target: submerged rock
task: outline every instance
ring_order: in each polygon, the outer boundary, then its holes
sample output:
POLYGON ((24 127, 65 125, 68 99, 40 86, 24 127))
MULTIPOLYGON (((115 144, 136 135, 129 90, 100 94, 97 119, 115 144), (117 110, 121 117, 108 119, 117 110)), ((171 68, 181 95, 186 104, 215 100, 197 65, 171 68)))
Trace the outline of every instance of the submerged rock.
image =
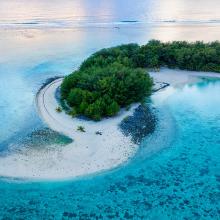
POLYGON ((169 86, 170 86, 170 84, 165 82, 154 82, 154 83, 153 87, 152 92, 156 92, 169 86))
POLYGON ((73 140, 66 136, 59 133, 48 128, 41 128, 43 129, 36 130, 32 132, 23 138, 14 145, 15 144, 11 144, 7 151, 9 152, 12 151, 19 151, 26 148, 31 149, 31 148, 41 150, 41 149, 45 149, 45 147, 50 148, 56 147, 57 145, 62 146, 64 146, 73 142, 73 140))
POLYGON ((131 116, 126 117, 121 123, 120 126, 120 128, 124 134, 124 135, 129 136, 129 134, 132 138, 132 140, 135 144, 139 144, 142 140, 145 137, 150 134, 154 132, 156 125, 156 117, 154 113, 153 114, 153 110, 150 106, 146 105, 140 105, 135 111, 133 115, 131 116))

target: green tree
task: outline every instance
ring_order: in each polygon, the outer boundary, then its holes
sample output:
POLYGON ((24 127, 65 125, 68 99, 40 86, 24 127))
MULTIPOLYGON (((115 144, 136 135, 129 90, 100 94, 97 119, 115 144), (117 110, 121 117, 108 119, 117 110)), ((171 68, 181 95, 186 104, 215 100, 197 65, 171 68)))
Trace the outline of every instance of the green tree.
POLYGON ((117 102, 114 101, 107 107, 106 112, 107 116, 113 116, 119 112, 120 108, 120 107, 117 102))
POLYGON ((89 104, 85 101, 82 101, 80 105, 79 104, 78 113, 83 114, 85 113, 86 109, 87 109, 89 104))
POLYGON ((78 88, 73 88, 75 89, 71 89, 69 95, 68 93, 67 101, 70 106, 79 106, 83 100, 84 98, 84 91, 82 89, 78 88))

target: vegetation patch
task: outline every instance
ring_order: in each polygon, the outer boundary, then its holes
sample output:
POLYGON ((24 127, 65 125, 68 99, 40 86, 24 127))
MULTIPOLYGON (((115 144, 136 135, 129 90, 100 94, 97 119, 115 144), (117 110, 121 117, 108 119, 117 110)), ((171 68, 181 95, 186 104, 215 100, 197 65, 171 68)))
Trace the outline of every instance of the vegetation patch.
POLYGON ((62 112, 62 108, 59 106, 56 108, 56 112, 61 113, 62 112))
POLYGON ((104 68, 96 67, 92 67, 82 71, 77 71, 64 79, 61 89, 62 98, 66 100, 69 106, 73 107, 74 114, 79 115, 84 115, 92 119, 96 120, 100 120, 102 117, 113 116, 118 113, 121 107, 129 106, 132 102, 138 102, 144 99, 151 91, 152 82, 151 78, 147 75, 143 69, 134 69, 115 63, 104 68))
POLYGON ((82 126, 78 126, 77 129, 77 131, 84 132, 85 132, 85 128, 82 126))

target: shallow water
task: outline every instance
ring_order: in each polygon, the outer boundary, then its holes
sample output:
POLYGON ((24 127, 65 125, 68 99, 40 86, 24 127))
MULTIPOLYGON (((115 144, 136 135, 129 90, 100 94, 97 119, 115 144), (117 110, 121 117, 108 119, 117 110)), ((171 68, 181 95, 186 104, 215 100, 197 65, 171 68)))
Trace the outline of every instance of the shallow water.
MULTIPOLYGON (((219 136, 220 120, 220 82, 215 80, 209 80, 179 88, 168 88, 152 97, 152 101, 157 110, 160 119, 157 131, 142 143, 140 150, 134 159, 121 168, 98 175, 74 181, 54 183, 31 183, 19 181, 5 181, 3 177, 0 183, 0 217, 27 219, 58 219, 79 216, 83 219, 91 219, 95 216, 106 218, 139 219, 188 219, 219 219, 220 183, 219 174, 220 140, 219 136)), ((38 133, 46 127, 38 116, 35 107, 35 96, 38 90, 47 78, 68 74, 79 66, 82 60, 98 49, 124 43, 135 42, 142 44, 153 38, 165 41, 170 40, 186 40, 190 41, 201 40, 208 41, 220 39, 220 5, 218 0, 207 1, 175 0, 144 0, 132 1, 124 0, 98 1, 80 0, 73 1, 65 0, 61 1, 25 0, 17 1, 0 1, 0 145, 0 152, 6 152, 21 144, 26 143, 26 147, 33 147, 33 141, 24 141, 34 133, 38 133)))
POLYGON ((15 216, 24 219, 39 219, 43 216, 47 219, 60 219, 64 217, 75 217, 83 219, 101 218, 124 219, 219 219, 220 179, 219 173, 220 167, 219 159, 220 151, 220 108, 220 100, 218 95, 220 91, 220 80, 205 80, 196 84, 187 85, 182 88, 174 88, 170 87, 163 91, 159 92, 152 97, 152 105, 157 109, 160 116, 159 131, 144 140, 136 157, 127 164, 116 170, 102 174, 83 178, 74 181, 64 182, 30 183, 14 182, 2 182, 0 186, 1 193, 0 198, 1 204, 0 211, 3 217, 15 216), (156 146, 165 147, 160 153, 149 154, 156 146))

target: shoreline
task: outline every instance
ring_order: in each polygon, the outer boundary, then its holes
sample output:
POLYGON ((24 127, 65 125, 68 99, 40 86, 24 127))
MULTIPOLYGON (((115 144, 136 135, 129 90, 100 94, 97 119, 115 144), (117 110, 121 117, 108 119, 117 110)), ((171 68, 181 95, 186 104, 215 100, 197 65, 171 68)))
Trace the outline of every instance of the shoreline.
MULTIPOLYGON (((169 84, 168 86, 178 87, 183 85, 191 83, 195 83, 204 78, 220 78, 220 73, 210 72, 204 72, 192 71, 176 69, 171 69, 163 67, 164 68, 161 68, 159 72, 157 72, 149 71, 150 76, 154 79, 154 81, 158 83, 162 83, 169 84)), ((160 89, 156 91, 156 92, 161 90, 160 89)), ((166 85, 165 88, 167 87, 166 85)))
POLYGON ((73 142, 61 148, 58 145, 51 150, 47 149, 43 149, 39 151, 33 149, 27 152, 22 152, 10 155, 5 158, 1 158, 0 163, 1 167, 4 167, 4 171, 0 168, 0 175, 8 178, 18 178, 32 180, 57 180, 70 179, 101 172, 118 167, 129 160, 136 152, 138 148, 137 144, 133 143, 131 136, 125 136, 122 132, 119 127, 120 122, 126 117, 132 115, 139 104, 132 105, 130 111, 121 110, 117 116, 104 119, 100 122, 88 121, 77 118, 73 118, 63 112, 60 113, 56 112, 56 108, 59 104, 55 96, 55 92, 62 82, 63 78, 59 78, 42 87, 36 96, 36 105, 38 113, 42 119, 51 129, 64 135, 72 139, 73 142), (81 126, 85 127, 86 133, 77 131, 77 126, 81 126), (97 130, 98 131, 102 132, 102 135, 96 135, 97 130), (15 171, 14 167, 18 167, 15 171))
MULTIPOLYGON (((73 118, 63 112, 57 113, 55 109, 59 104, 55 96, 55 92, 62 82, 63 78, 59 78, 45 85, 36 93, 36 104, 38 113, 44 122, 53 130, 65 135, 73 140, 73 142, 61 148, 58 145, 51 149, 46 148, 40 150, 36 149, 32 149, 25 151, 17 152, 0 158, 0 176, 7 178, 37 181, 45 180, 46 181, 72 179, 111 170, 125 164, 132 158, 139 149, 139 145, 134 143, 131 136, 125 136, 118 126, 125 117, 133 115, 139 104, 134 104, 129 111, 121 110, 117 116, 105 119, 99 122, 88 121, 78 118, 73 118), (85 133, 77 131, 77 126, 84 126, 86 131, 85 133), (98 131, 102 131, 102 135, 94 134, 98 131)), ((157 95, 164 91, 163 85, 174 87, 197 82, 203 78, 220 78, 220 73, 210 73, 186 71, 163 68, 158 72, 150 72, 151 77, 153 77, 155 82, 161 85, 161 88, 156 90, 157 95)))

